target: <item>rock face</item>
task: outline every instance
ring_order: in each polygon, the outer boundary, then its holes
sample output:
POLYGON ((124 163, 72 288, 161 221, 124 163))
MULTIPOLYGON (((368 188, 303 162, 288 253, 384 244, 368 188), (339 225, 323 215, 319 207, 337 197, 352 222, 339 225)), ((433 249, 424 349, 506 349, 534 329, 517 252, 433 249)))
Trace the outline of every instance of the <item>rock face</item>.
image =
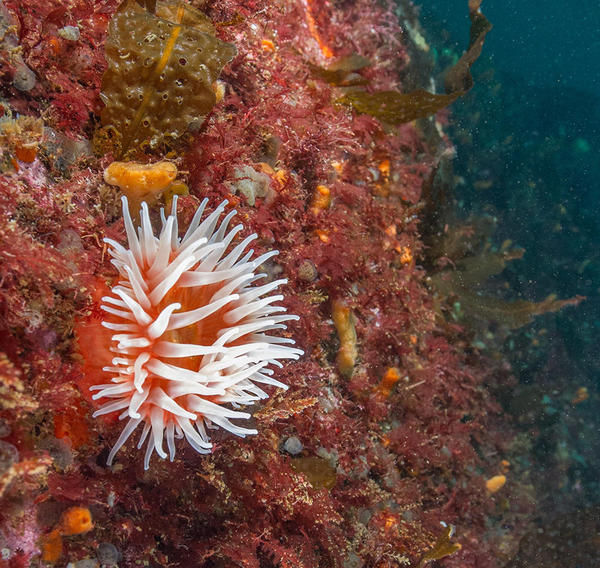
MULTIPOLYGON (((497 567, 513 548, 526 512, 518 487, 507 486, 491 496, 484 483, 497 472, 512 437, 485 385, 495 382, 494 365, 482 365, 458 331, 439 319, 419 261, 423 246, 419 234, 423 187, 449 144, 437 119, 391 127, 336 102, 353 87, 402 92, 403 80, 423 73, 410 63, 427 61, 427 47, 408 3, 401 10, 391 2, 235 1, 200 3, 223 45, 234 44, 238 55, 222 70, 219 101, 176 154, 162 155, 159 148, 146 147, 142 161, 173 160, 189 193, 178 198, 179 227, 184 232, 204 196, 213 208, 227 198, 244 226, 240 239, 256 232, 256 255, 277 248, 281 254, 260 268, 272 281, 282 273, 289 279, 282 303, 301 319, 289 322, 287 331, 305 355, 279 370, 276 378, 290 387, 285 393, 271 389, 269 402, 253 409, 255 436, 241 439, 215 431, 213 453, 202 456, 180 444, 174 463, 158 461, 146 472, 134 441, 126 443, 111 469, 104 464, 121 427, 113 420, 94 420, 89 386, 110 379, 96 364, 110 347, 102 328, 101 299, 119 278, 102 244, 103 237, 126 243, 118 190, 103 183, 102 170, 118 156, 75 151, 73 142, 90 140, 102 108, 100 93, 107 28, 117 9, 117 2, 7 0, 6 13, 17 22, 22 61, 38 80, 28 92, 14 88, 12 74, 3 75, 2 115, 10 118, 17 113, 44 118, 45 135, 33 160, 25 163, 5 149, 0 160, 0 418, 6 426, 4 471, 0 472, 0 566, 27 566, 70 506, 88 508, 94 523, 89 533, 63 537, 58 565, 95 558, 99 543, 110 543, 120 553, 119 566, 371 567, 418 566, 439 557, 444 567, 497 567), (336 61, 359 54, 361 63, 340 75, 336 61), (78 347, 74 339, 78 325, 99 331, 78 347), (261 191, 244 192, 240 184, 256 182, 260 178, 261 191), (60 33, 67 26, 77 27, 80 35, 60 33), (338 305, 349 317, 332 319, 338 305), (315 68, 336 70, 335 74, 315 73, 315 68), (455 525, 455 535, 441 525, 455 525)), ((150 217, 158 228, 160 203, 151 205, 150 217)), ((0 57, 9 62, 8 46, 2 44, 0 57)))

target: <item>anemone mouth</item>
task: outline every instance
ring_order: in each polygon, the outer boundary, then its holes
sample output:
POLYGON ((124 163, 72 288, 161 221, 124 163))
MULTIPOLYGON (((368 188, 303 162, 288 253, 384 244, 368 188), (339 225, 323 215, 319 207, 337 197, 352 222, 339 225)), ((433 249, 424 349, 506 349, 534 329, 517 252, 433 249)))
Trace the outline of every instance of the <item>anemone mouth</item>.
POLYGON ((162 444, 166 440, 170 461, 174 459, 177 438, 184 438, 198 453, 209 453, 212 445, 207 431, 220 427, 238 436, 256 434, 257 430, 234 424, 231 419, 248 419, 250 414, 237 409, 269 396, 257 383, 287 389, 286 385, 274 379, 271 367, 283 359, 298 359, 304 352, 292 346, 294 340, 267 333, 286 328, 285 321, 299 319, 274 303, 283 299, 282 295, 272 293, 287 280, 256 284, 267 275, 255 273, 258 267, 279 252, 272 251, 252 259, 253 250, 246 251, 256 234, 233 243, 242 226, 228 227, 236 211, 230 212, 220 221, 228 201, 203 218, 208 199, 203 200, 183 238, 179 237, 175 196, 171 213, 167 218, 161 211, 162 227, 157 237, 153 231, 146 202, 142 204, 137 232, 129 214, 127 199, 123 197, 123 212, 129 249, 107 238, 109 252, 121 278, 119 282, 103 300, 102 308, 106 315, 103 326, 114 332, 111 342, 112 364, 103 370, 111 374, 111 383, 93 386, 93 399, 110 399, 95 412, 94 416, 120 411, 119 420, 129 419, 109 455, 108 464, 137 428, 143 426, 138 448, 146 444, 144 463, 146 470, 154 451, 163 459, 167 456, 162 444))

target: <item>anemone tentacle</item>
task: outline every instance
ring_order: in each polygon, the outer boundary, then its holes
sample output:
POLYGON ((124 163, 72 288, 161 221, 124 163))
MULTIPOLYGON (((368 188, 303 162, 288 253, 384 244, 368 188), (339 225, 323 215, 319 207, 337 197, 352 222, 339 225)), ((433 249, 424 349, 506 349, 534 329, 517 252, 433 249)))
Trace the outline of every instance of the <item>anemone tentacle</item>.
POLYGON ((297 319, 294 315, 272 315, 286 310, 273 304, 284 296, 271 294, 287 281, 283 279, 256 286, 255 282, 266 275, 254 273, 260 265, 279 252, 271 251, 251 260, 253 251, 245 250, 257 236, 253 234, 233 244, 243 225, 228 227, 236 212, 230 211, 219 223, 227 204, 226 200, 202 220, 207 201, 203 201, 183 237, 179 238, 175 197, 171 213, 168 217, 161 211, 162 228, 158 236, 154 234, 147 204, 141 203, 140 226, 136 229, 129 214, 127 199, 122 197, 123 211, 129 249, 110 239, 104 239, 121 280, 103 300, 102 308, 106 314, 103 326, 114 332, 111 350, 115 355, 111 365, 103 368, 111 375, 109 383, 92 387, 94 399, 109 399, 95 412, 94 417, 122 410, 119 419, 128 421, 109 454, 108 465, 141 423, 143 427, 138 449, 146 443, 144 466, 148 468, 153 453, 173 461, 176 453, 175 439, 184 438, 198 453, 210 453, 212 446, 206 429, 220 427, 240 437, 258 433, 255 429, 242 427, 230 421, 247 419, 251 415, 238 409, 269 396, 256 383, 287 389, 286 385, 273 378, 270 365, 280 365, 279 360, 299 358, 303 353, 290 338, 267 335, 268 331, 285 329, 285 321, 297 319), (163 448, 164 439, 168 452, 163 448))

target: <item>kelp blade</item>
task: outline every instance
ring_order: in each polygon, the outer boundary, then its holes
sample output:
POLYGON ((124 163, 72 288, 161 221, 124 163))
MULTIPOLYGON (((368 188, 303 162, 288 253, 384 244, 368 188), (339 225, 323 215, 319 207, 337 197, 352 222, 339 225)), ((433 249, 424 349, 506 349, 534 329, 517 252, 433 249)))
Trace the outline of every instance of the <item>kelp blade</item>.
POLYGON ((420 118, 424 118, 431 115, 450 104, 463 93, 445 94, 434 94, 420 89, 409 93, 403 94, 396 91, 382 91, 374 93, 369 93, 365 91, 356 91, 348 93, 339 99, 338 102, 351 105, 356 111, 362 114, 368 114, 377 118, 383 122, 394 125, 405 123, 420 118))
POLYGON ((103 77, 101 97, 105 105, 101 115, 102 127, 110 130, 118 141, 116 154, 121 156, 146 144, 153 147, 176 140, 191 128, 198 127, 217 101, 213 86, 223 66, 231 60, 237 52, 234 45, 220 41, 212 33, 212 26, 205 16, 187 5, 156 2, 156 12, 161 18, 141 8, 134 0, 124 4, 111 21, 106 46, 108 68, 103 77))
POLYGON ((481 53, 485 37, 492 25, 479 10, 480 0, 473 0, 469 5, 471 22, 469 46, 467 50, 455 65, 446 72, 445 85, 446 94, 435 94, 421 89, 405 93, 400 93, 396 91, 383 91, 372 93, 365 91, 352 91, 337 99, 339 103, 350 105, 359 113, 371 115, 388 124, 397 125, 430 116, 454 102, 458 98, 466 93, 474 85, 470 69, 481 53))

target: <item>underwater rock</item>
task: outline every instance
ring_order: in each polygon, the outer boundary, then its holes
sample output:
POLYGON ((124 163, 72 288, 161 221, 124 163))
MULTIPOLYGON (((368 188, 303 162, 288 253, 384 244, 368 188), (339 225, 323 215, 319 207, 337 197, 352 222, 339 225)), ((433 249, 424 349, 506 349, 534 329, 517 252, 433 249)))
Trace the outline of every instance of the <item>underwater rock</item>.
POLYGON ((96 551, 97 555, 98 561, 103 568, 111 568, 117 565, 121 558, 121 554, 117 547, 113 544, 108 542, 101 542, 98 546, 96 551))
POLYGON ((37 78, 35 74, 26 64, 19 50, 19 42, 17 34, 15 33, 16 25, 11 15, 2 2, 0 2, 0 51, 5 51, 9 54, 7 59, 9 59, 14 69, 12 83, 15 88, 22 92, 28 92, 32 90, 36 84, 37 78))
POLYGON ((19 453, 16 447, 6 441, 0 440, 0 476, 4 473, 15 463, 19 460, 19 453))
POLYGON ((293 456, 300 454, 303 450, 303 446, 300 440, 295 436, 291 436, 285 440, 283 445, 283 449, 288 453, 293 456))

